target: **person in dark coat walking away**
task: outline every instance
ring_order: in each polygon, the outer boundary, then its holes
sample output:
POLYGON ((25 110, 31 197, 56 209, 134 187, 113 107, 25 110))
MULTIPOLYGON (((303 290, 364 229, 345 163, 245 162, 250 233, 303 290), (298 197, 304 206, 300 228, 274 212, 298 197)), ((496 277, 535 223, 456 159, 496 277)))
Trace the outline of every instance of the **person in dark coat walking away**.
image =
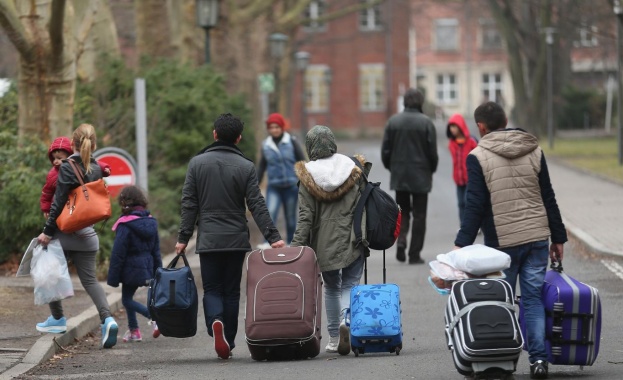
MULTIPOLYGON (((353 231, 354 213, 362 188, 365 184, 361 170, 350 157, 338 153, 334 135, 328 127, 316 125, 310 130, 306 137, 306 149, 310 159, 309 163, 300 162, 296 163, 296 172, 300 182, 299 192, 300 200, 299 219, 292 246, 310 246, 316 253, 318 264, 322 272, 325 288, 325 302, 329 340, 325 351, 347 355, 350 351, 350 331, 345 319, 346 311, 350 304, 350 290, 359 283, 363 272, 364 258, 353 231)), ((372 166, 361 155, 356 157, 367 175, 372 166)), ((365 232, 365 216, 362 228, 365 232)))
POLYGON ((467 173, 466 160, 469 153, 476 147, 478 143, 474 137, 470 135, 469 129, 462 115, 458 114, 454 114, 450 118, 447 124, 447 128, 446 133, 449 140, 448 147, 452 158, 453 168, 453 178, 457 188, 457 193, 459 213, 459 223, 463 220, 464 209, 465 205, 465 195, 468 177, 467 173))
POLYGON ((541 292, 548 263, 548 254, 552 261, 563 260, 563 245, 568 239, 550 180, 544 154, 539 146, 536 137, 520 129, 506 129, 507 121, 506 115, 501 106, 493 102, 487 102, 475 109, 474 116, 482 138, 477 147, 467 156, 468 179, 465 214, 454 244, 458 248, 473 244, 480 226, 483 232, 485 245, 503 251, 511 257, 511 267, 505 270, 506 279, 514 290, 518 276, 527 330, 525 338, 529 356, 531 378, 543 379, 548 377, 547 352, 545 342, 545 312, 541 298, 541 292), (551 237, 551 244, 548 248, 548 241, 551 237))
POLYGON ((197 223, 198 229, 195 252, 199 254, 204 294, 203 303, 206 325, 209 335, 214 337, 214 348, 219 358, 228 359, 235 344, 235 338, 237 334, 242 267, 246 252, 251 250, 246 214, 246 207, 250 210, 257 225, 273 249, 286 246, 271 219, 264 199, 259 188, 257 175, 253 162, 244 156, 237 146, 242 137, 243 124, 240 119, 228 113, 219 116, 214 123, 213 137, 215 141, 190 160, 182 192, 181 207, 181 221, 175 250, 178 255, 184 253, 197 223))
MULTIPOLYGON (((146 286, 158 267, 162 267, 157 221, 152 216, 147 208, 148 202, 143 192, 136 186, 126 186, 121 191, 118 197, 118 202, 121 207, 122 214, 111 229, 116 233, 110 260, 107 283, 114 288, 122 284, 122 303, 125 309, 128 320, 128 330, 123 337, 123 342, 140 342, 142 339, 136 315, 138 313, 150 320, 150 314, 147 306, 134 300, 134 295, 139 287, 146 286)), ((153 330, 151 335, 156 339, 160 334, 156 322, 150 321, 153 330)))
POLYGON ((396 260, 406 262, 407 235, 411 224, 411 243, 408 252, 410 264, 422 264, 421 251, 423 247, 426 230, 426 219, 428 194, 432 188, 432 174, 437 170, 438 160, 436 134, 434 123, 422 112, 424 97, 419 90, 409 88, 404 95, 404 111, 394 115, 389 119, 385 129, 381 151, 381 156, 384 167, 390 171, 390 188, 396 191, 396 200, 402 211, 402 226, 397 242, 396 260), (413 215, 412 224, 410 218, 411 211, 413 215))
MULTIPOLYGON (((93 226, 86 227, 70 234, 66 234, 59 230, 56 221, 67 201, 71 191, 81 185, 69 161, 65 160, 60 165, 55 193, 47 220, 43 231, 38 237, 38 242, 43 246, 47 246, 52 238, 59 239, 64 252, 68 259, 72 261, 82 284, 96 306, 101 322, 101 348, 112 348, 117 342, 118 325, 112 315, 105 293, 96 276, 96 256, 99 249, 99 238, 93 226)), ((85 183, 96 181, 103 176, 101 168, 92 156, 96 148, 96 133, 94 127, 89 124, 82 124, 72 132, 71 147, 73 154, 68 158, 75 161, 79 169, 83 171, 85 183)), ((62 301, 54 301, 49 304, 51 314, 47 320, 36 325, 38 331, 54 333, 64 333, 67 328, 66 319, 63 312, 62 301)))
MULTIPOLYGON (((279 209, 283 204, 287 233, 286 243, 290 245, 296 228, 297 216, 298 192, 297 184, 298 180, 294 171, 295 162, 306 160, 297 139, 286 131, 286 124, 283 116, 278 113, 273 113, 268 116, 266 124, 269 135, 262 143, 261 150, 261 157, 258 169, 258 179, 261 184, 265 171, 267 175, 266 203, 273 222, 277 224, 279 209)), ((269 248, 270 244, 266 243, 259 248, 269 248)))

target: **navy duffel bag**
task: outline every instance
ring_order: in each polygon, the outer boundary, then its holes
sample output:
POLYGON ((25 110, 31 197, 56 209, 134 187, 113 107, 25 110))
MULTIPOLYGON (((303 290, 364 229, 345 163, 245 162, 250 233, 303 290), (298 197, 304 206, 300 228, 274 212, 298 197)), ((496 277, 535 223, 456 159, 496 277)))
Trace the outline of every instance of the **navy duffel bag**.
POLYGON ((198 295, 195 280, 185 254, 181 254, 175 257, 166 268, 157 268, 154 278, 150 282, 148 292, 148 305, 151 317, 157 324, 162 335, 169 337, 185 338, 195 336, 197 329, 198 295), (181 256, 186 266, 179 268, 175 268, 181 256))

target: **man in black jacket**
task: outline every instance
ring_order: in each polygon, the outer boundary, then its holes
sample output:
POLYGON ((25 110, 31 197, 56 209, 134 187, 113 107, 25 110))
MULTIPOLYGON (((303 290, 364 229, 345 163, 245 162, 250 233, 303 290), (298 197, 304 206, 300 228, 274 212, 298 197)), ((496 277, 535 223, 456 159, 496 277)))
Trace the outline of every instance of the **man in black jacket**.
POLYGON ((223 359, 228 359, 233 348, 238 325, 238 317, 242 269, 245 253, 251 250, 246 215, 246 206, 251 212, 253 217, 264 237, 274 249, 286 246, 271 219, 258 185, 258 180, 253 162, 244 156, 237 146, 242 137, 243 123, 231 114, 222 114, 215 120, 213 134, 215 142, 190 160, 182 192, 181 209, 181 220, 176 251, 178 255, 184 252, 193 233, 195 224, 198 224, 196 251, 200 256, 201 272, 204 292, 203 299, 205 318, 208 334, 214 337, 214 346, 218 356, 223 359))
POLYGON ((438 162, 435 127, 433 123, 422 111, 424 96, 419 90, 409 89, 404 95, 404 111, 392 116, 387 123, 383 140, 381 156, 384 167, 391 171, 390 188, 396 191, 396 201, 402 209, 402 223, 401 230, 397 243, 397 260, 402 262, 406 260, 407 235, 409 231, 411 210, 413 213, 413 220, 411 234, 411 244, 409 250, 409 264, 420 264, 425 262, 420 255, 423 246, 426 229, 427 197, 432 188, 432 175, 436 170, 438 162))

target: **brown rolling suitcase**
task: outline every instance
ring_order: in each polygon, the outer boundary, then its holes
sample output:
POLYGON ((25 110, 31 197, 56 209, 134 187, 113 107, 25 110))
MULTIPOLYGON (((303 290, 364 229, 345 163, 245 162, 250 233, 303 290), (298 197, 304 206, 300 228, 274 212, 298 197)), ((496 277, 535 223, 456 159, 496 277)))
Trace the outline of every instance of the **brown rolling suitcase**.
POLYGON ((315 252, 310 247, 287 247, 278 249, 254 250, 248 256, 246 261, 247 279, 247 291, 245 325, 245 338, 253 360, 287 360, 313 358, 320 353, 322 302, 322 279, 320 270, 317 264, 315 252))

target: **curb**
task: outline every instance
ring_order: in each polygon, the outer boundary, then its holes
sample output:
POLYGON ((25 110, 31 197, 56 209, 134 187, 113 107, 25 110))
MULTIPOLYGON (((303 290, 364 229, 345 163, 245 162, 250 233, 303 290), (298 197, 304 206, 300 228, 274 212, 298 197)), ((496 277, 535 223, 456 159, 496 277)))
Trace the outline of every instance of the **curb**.
MULTIPOLYGON (((85 337, 90 332, 100 326, 100 316, 94 304, 78 315, 67 320, 67 331, 63 334, 47 334, 38 339, 21 361, 4 372, 0 374, 0 380, 8 380, 23 374, 40 364, 48 360, 60 350, 59 346, 66 346, 74 342, 74 339, 85 337)), ((121 291, 115 291, 107 296, 111 314, 118 312, 123 306, 121 300, 121 291)), ((163 265, 171 261, 176 254, 172 253, 162 257, 163 265)), ((187 247, 187 251, 193 251, 197 240, 191 239, 187 247)))
MULTIPOLYGON (((26 372, 45 361, 49 359, 61 349, 57 345, 66 346, 70 344, 77 338, 81 338, 99 326, 101 321, 96 307, 93 305, 78 315, 67 320, 67 331, 63 334, 47 334, 38 339, 20 362, 0 375, 0 379, 11 379, 26 372)), ((115 313, 122 307, 121 298, 121 293, 116 292, 108 295, 107 298, 111 313, 115 313)))
POLYGON ((589 251, 600 254, 614 256, 623 256, 623 251, 615 251, 607 247, 598 241, 590 235, 581 229, 575 226, 570 222, 566 218, 562 217, 563 221, 568 233, 574 238, 587 248, 589 251))

